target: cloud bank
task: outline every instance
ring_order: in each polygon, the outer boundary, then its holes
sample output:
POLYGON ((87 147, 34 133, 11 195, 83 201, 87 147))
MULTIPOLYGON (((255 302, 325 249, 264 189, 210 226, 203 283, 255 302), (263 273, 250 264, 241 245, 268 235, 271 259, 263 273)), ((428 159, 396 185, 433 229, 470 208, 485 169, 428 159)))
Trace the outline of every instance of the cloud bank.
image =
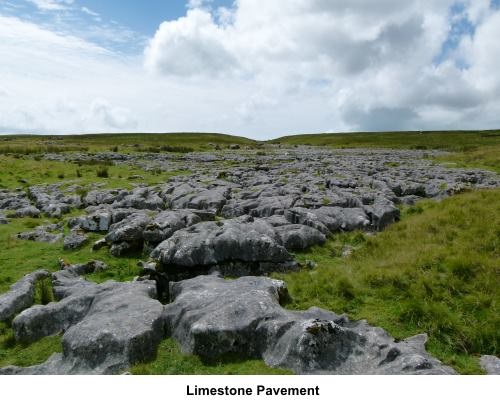
MULTIPOLYGON (((261 139, 292 133, 336 131, 500 128, 500 46, 500 11, 489 0, 451 1, 418 0, 403 2, 396 0, 275 0, 271 2, 237 0, 232 8, 215 8, 211 2, 191 1, 184 17, 162 23, 140 56, 126 56, 71 35, 59 33, 15 18, 0 17, 0 72, 6 79, 0 98, 0 126, 2 131, 71 133, 92 131, 212 131, 233 133, 261 139)), ((68 2, 36 1, 63 6, 68 2)))

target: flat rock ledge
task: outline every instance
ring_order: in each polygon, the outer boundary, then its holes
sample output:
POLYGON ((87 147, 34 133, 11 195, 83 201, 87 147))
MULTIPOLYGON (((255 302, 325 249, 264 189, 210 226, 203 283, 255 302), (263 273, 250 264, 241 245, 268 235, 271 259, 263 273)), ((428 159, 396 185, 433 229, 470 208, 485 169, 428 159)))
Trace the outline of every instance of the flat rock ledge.
POLYGON ((382 329, 370 326, 364 321, 352 322, 346 316, 316 308, 305 311, 288 311, 279 304, 288 297, 284 282, 264 277, 244 277, 234 280, 226 280, 215 275, 201 276, 170 284, 172 303, 164 306, 155 298, 155 284, 150 281, 92 283, 80 277, 96 266, 69 266, 53 274, 54 291, 60 301, 43 306, 36 305, 21 312, 13 321, 14 336, 18 341, 33 342, 45 336, 62 334, 63 352, 51 356, 45 363, 25 368, 10 366, 0 369, 0 374, 116 374, 127 370, 132 364, 154 359, 160 341, 169 336, 178 341, 183 352, 195 354, 203 358, 212 358, 228 353, 236 353, 246 357, 263 359, 269 366, 287 368, 299 374, 453 374, 454 370, 440 363, 425 351, 426 335, 419 335, 398 343, 382 329))

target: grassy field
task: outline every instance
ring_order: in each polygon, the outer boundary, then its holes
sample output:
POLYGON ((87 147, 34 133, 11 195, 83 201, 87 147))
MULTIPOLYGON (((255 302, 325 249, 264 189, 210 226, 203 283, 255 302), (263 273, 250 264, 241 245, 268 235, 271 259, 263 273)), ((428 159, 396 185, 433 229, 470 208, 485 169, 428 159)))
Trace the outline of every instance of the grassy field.
MULTIPOLYGON (((293 299, 288 308, 304 309, 314 305, 338 312, 345 312, 353 319, 365 318, 374 325, 385 328, 394 336, 401 339, 422 332, 429 333, 428 349, 434 355, 463 373, 479 373, 478 354, 498 354, 500 323, 498 307, 500 295, 500 190, 477 190, 454 196, 441 202, 422 201, 414 207, 404 208, 401 221, 381 233, 370 236, 358 232, 335 235, 324 246, 297 253, 298 261, 313 260, 319 265, 314 270, 274 276, 286 280, 293 299), (355 251, 350 257, 341 257, 347 244, 355 251)), ((137 134, 57 137, 46 138, 17 136, 0 142, 0 187, 12 189, 37 184, 67 181, 68 185, 79 184, 84 192, 88 184, 101 183, 105 188, 131 187, 129 177, 139 175, 141 183, 158 184, 181 172, 167 172, 147 171, 126 165, 79 164, 41 161, 34 154, 46 151, 73 150, 134 152, 160 149, 165 145, 182 153, 188 150, 213 150, 212 143, 224 148, 233 143, 258 147, 252 140, 216 135, 182 134, 141 136, 137 134), (97 175, 104 167, 108 177, 97 175)), ((27 273, 40 268, 56 271, 59 257, 73 264, 95 259, 102 260, 109 265, 109 271, 88 277, 97 282, 113 279, 121 281, 130 280, 137 274, 137 261, 145 258, 140 254, 118 259, 105 250, 91 252, 89 245, 102 235, 90 234, 91 243, 75 251, 64 251, 61 243, 49 244, 18 240, 15 235, 51 220, 46 218, 34 219, 10 219, 10 224, 0 226, 0 293, 7 291, 10 285, 27 273)), ((443 164, 456 167, 480 167, 500 172, 500 142, 499 131, 476 132, 329 135, 305 136, 281 138, 279 142, 289 144, 307 144, 339 148, 364 147, 385 147, 423 149, 439 148, 452 152, 436 159, 443 164)), ((226 357, 214 363, 204 363, 197 357, 182 354, 174 340, 168 339, 161 343, 156 361, 134 366, 131 371, 135 374, 268 374, 286 372, 269 368, 261 361, 226 357)), ((60 337, 50 337, 28 346, 15 344, 8 322, 0 325, 0 366, 11 364, 26 366, 44 361, 53 352, 60 351, 60 337)))
POLYGON ((418 132, 386 132, 372 133, 368 132, 358 133, 341 133, 309 134, 285 136, 271 141, 273 143, 278 143, 288 145, 302 145, 325 146, 340 148, 358 148, 362 147, 373 148, 420 149, 418 150, 439 149, 461 152, 465 152, 474 150, 478 147, 487 146, 498 146, 500 142, 500 130, 492 130, 490 131, 440 131, 418 132))
POLYGON ((223 149, 230 145, 237 144, 243 146, 255 146, 256 142, 247 138, 215 133, 173 133, 161 134, 127 133, 125 134, 96 134, 53 136, 19 135, 13 135, 0 137, 0 153, 27 154, 50 152, 84 151, 93 152, 113 151, 122 153, 139 152, 185 152, 214 150, 216 145, 223 149))
POLYGON ((76 163, 40 160, 36 160, 27 155, 17 156, 8 155, 0 157, 0 188, 13 189, 17 187, 27 187, 31 185, 66 182, 70 185, 79 184, 83 189, 90 184, 101 184, 103 188, 132 188, 134 183, 144 183, 150 185, 164 183, 172 176, 188 174, 188 171, 180 171, 166 172, 159 170, 151 170, 147 171, 134 166, 125 164, 113 165, 106 161, 100 162, 76 163))

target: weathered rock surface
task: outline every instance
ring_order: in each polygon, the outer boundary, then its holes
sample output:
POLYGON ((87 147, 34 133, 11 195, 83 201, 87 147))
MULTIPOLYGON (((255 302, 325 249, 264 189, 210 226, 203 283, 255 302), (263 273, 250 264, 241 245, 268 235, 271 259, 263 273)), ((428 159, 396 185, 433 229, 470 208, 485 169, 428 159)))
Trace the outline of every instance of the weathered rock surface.
POLYGON ((498 357, 490 355, 483 355, 480 359, 480 364, 483 369, 488 373, 486 374, 495 375, 500 375, 500 360, 498 357))
POLYGON ((109 231, 105 238, 107 243, 111 245, 110 251, 112 255, 119 256, 131 251, 141 249, 143 244, 143 239, 142 235, 145 228, 152 220, 151 216, 147 212, 139 211, 128 216, 122 220, 110 226, 109 231))
POLYGON ((120 283, 111 281, 101 284, 86 281, 79 277, 79 273, 92 270, 87 265, 68 268, 54 274, 54 283, 57 287, 60 301, 43 306, 37 305, 25 310, 14 319, 13 326, 16 339, 27 342, 31 342, 47 336, 63 333, 62 341, 63 353, 51 355, 48 361, 40 365, 24 368, 10 366, 0 370, 0 374, 113 374, 121 372, 137 361, 144 361, 154 358, 158 344, 164 336, 162 315, 164 306, 155 299, 155 285, 150 281, 120 283))
POLYGON ((281 245, 282 245, 288 250, 302 250, 314 245, 321 245, 325 243, 327 237, 314 228, 304 225, 290 224, 275 227, 281 245))
POLYGON ((54 289, 60 301, 43 306, 37 305, 23 311, 12 321, 16 341, 33 342, 43 337, 62 333, 63 353, 53 355, 43 364, 24 368, 11 366, 0 369, 0 374, 113 374, 122 372, 135 362, 153 359, 159 342, 166 336, 171 336, 179 342, 183 351, 209 358, 231 353, 262 359, 270 366, 287 368, 301 374, 442 374, 454 373, 451 368, 444 366, 425 351, 426 335, 419 335, 398 343, 381 329, 370 326, 364 321, 352 322, 345 316, 315 308, 304 311, 287 311, 279 303, 288 297, 284 282, 263 277, 244 277, 234 280, 226 280, 217 276, 201 276, 171 284, 170 292, 174 302, 165 306, 155 299, 155 285, 149 281, 119 283, 111 281, 99 285, 80 277, 101 267, 103 263, 88 263, 82 265, 68 266, 53 275, 54 289))
POLYGON ((278 236, 274 228, 265 221, 248 216, 234 219, 214 222, 204 222, 176 232, 168 239, 157 246, 151 254, 152 258, 158 260, 168 273, 176 268, 190 268, 195 271, 206 270, 214 270, 214 266, 225 274, 241 275, 252 269, 256 275, 269 272, 269 264, 278 270, 280 266, 293 266, 293 259, 287 250, 277 242, 278 236), (225 264, 230 265, 226 270, 225 264))
MULTIPOLYGON (((198 215, 195 211, 187 210, 177 210, 173 211, 163 211, 153 218, 151 222, 146 225, 142 235, 143 239, 154 246, 159 243, 167 239, 173 235, 175 231, 191 226, 202 221, 203 214, 198 215)), ((212 213, 210 220, 216 219, 212 213)))
POLYGON ((274 367, 284 367, 301 374, 331 373, 340 374, 444 374, 455 373, 452 369, 443 365, 425 351, 426 335, 419 335, 398 343, 381 329, 368 325, 365 321, 353 322, 342 316, 315 307, 305 311, 287 311, 278 304, 287 294, 284 282, 262 277, 243 277, 232 281, 213 276, 200 276, 195 278, 171 284, 171 296, 175 301, 165 307, 165 320, 168 332, 180 343, 183 351, 206 357, 215 357, 227 353, 235 353, 263 358, 266 363, 274 367))
POLYGON ((36 283, 40 280, 49 277, 49 273, 43 270, 39 270, 25 276, 20 280, 11 286, 10 290, 7 293, 0 295, 0 321, 4 321, 10 318, 17 313, 33 305, 36 283))
POLYGON ((50 225, 44 225, 36 227, 33 231, 24 232, 17 234, 17 238, 25 240, 35 241, 39 242, 54 243, 59 242, 63 237, 62 226, 58 224, 52 224, 50 225))
POLYGON ((76 249, 82 246, 88 242, 88 236, 80 229, 75 228, 71 230, 71 231, 64 239, 63 244, 63 248, 67 250, 72 249, 76 249))

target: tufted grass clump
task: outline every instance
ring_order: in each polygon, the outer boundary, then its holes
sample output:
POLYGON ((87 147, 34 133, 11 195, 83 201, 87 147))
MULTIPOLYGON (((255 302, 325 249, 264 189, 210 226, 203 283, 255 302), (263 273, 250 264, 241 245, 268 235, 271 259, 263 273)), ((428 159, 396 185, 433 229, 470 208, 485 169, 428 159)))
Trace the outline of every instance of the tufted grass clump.
POLYGON ((100 166, 96 171, 96 173, 97 177, 104 178, 108 178, 109 176, 109 172, 107 167, 105 166, 100 166))

